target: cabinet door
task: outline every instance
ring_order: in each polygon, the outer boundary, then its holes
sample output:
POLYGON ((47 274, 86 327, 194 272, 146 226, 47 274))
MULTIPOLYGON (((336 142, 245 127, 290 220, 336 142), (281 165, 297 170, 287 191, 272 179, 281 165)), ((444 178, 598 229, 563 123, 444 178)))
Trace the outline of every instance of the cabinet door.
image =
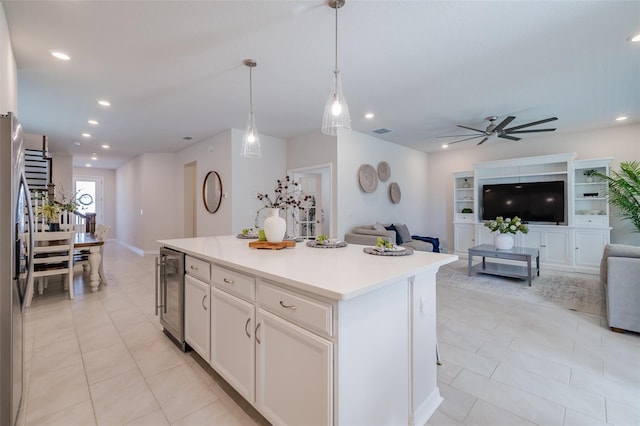
POLYGON ((580 229, 575 231, 575 263, 577 267, 589 267, 599 269, 603 253, 604 248, 609 241, 609 230, 587 230, 580 229))
POLYGON ((544 262, 565 265, 570 265, 572 253, 570 241, 570 234, 568 230, 560 230, 556 231, 548 230, 544 232, 544 239, 545 251, 544 262))
POLYGON ((468 253, 468 249, 476 245, 475 242, 475 226, 472 224, 454 224, 454 247, 455 253, 466 256, 468 253))
POLYGON ((255 306, 237 297, 213 287, 212 292, 211 339, 211 366, 250 403, 254 403, 255 347, 254 349, 255 306))
POLYGON ((210 358, 210 293, 211 289, 210 285, 188 275, 185 275, 185 341, 204 359, 208 362, 210 358))
POLYGON ((256 407, 272 424, 307 425, 333 425, 333 391, 333 356, 332 343, 289 322, 260 309, 258 315, 258 324, 256 334, 257 366, 256 385, 256 407))

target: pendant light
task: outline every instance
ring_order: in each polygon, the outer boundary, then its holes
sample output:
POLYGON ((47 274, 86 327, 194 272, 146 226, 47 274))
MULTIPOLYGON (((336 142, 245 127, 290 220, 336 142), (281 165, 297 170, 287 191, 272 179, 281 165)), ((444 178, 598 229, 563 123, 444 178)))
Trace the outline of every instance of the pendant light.
POLYGON ((241 149, 241 157, 261 157, 261 148, 259 136, 255 123, 255 118, 253 110, 252 93, 252 68, 256 67, 257 63, 254 59, 247 59, 242 63, 249 68, 249 101, 249 112, 246 129, 243 139, 241 149))
POLYGON ((325 134, 336 136, 338 128, 343 128, 347 130, 351 130, 351 121, 348 106, 344 97, 341 80, 338 67, 338 9, 345 5, 345 0, 329 0, 329 6, 335 9, 335 65, 331 91, 328 97, 325 107, 321 131, 325 134))

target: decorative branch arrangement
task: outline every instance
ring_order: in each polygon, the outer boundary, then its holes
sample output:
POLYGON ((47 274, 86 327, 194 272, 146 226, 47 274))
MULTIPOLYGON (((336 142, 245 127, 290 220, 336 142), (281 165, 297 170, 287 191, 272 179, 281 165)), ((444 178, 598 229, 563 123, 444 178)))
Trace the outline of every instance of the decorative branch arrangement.
POLYGON ((312 200, 312 197, 308 195, 302 195, 299 183, 294 181, 288 175, 283 179, 278 179, 277 184, 274 190, 274 195, 272 199, 268 194, 257 193, 257 198, 264 203, 265 208, 285 208, 289 206, 294 207, 299 207, 304 203, 312 200))

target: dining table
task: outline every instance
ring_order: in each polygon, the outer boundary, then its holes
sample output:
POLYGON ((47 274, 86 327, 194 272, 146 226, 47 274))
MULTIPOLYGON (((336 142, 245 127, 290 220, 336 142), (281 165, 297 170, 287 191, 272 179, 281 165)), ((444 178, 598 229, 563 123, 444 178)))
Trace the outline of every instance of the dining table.
POLYGON ((100 282, 106 283, 105 277, 100 275, 101 270, 100 267, 102 261, 101 246, 104 245, 104 240, 97 238, 93 233, 75 233, 74 249, 87 250, 88 252, 88 261, 90 268, 90 286, 92 292, 97 292, 99 287, 100 282))

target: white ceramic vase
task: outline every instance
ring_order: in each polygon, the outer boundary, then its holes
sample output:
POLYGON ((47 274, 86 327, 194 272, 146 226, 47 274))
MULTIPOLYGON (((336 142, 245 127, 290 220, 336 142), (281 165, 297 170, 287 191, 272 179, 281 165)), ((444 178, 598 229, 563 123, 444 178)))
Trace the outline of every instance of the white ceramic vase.
POLYGON ((268 242, 277 243, 282 242, 284 238, 286 231, 286 221, 279 216, 279 208, 272 208, 268 210, 268 215, 264 221, 264 229, 266 238, 268 242))
POLYGON ((502 250, 509 250, 513 248, 514 244, 514 239, 512 235, 507 233, 499 233, 495 236, 494 243, 497 249, 502 250))

